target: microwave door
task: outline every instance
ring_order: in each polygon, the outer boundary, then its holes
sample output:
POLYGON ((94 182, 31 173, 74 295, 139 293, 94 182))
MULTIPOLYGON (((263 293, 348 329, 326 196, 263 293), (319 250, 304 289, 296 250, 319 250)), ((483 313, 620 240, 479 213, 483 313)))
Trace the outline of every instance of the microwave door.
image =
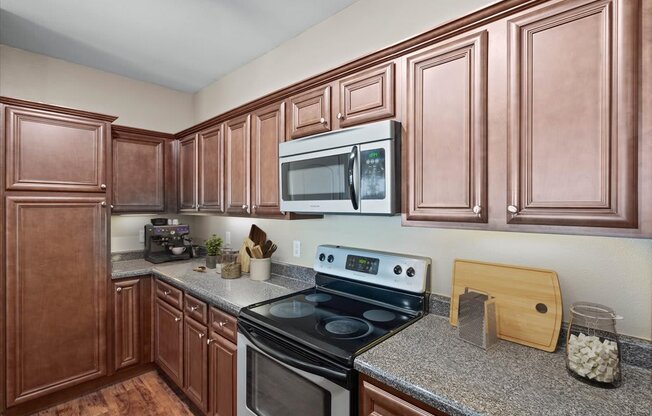
POLYGON ((359 188, 358 157, 357 145, 323 151, 280 158, 280 176, 281 210, 289 212, 338 213, 352 213, 359 212, 359 197, 357 192, 359 188))

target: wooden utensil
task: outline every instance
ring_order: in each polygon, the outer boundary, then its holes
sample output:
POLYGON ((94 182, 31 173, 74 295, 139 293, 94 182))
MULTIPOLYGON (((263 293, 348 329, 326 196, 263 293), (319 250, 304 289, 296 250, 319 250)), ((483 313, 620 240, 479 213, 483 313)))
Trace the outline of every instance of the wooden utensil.
POLYGON ((256 245, 250 250, 254 257, 254 258, 258 259, 262 259, 263 258, 263 254, 260 246, 258 245, 256 245))
POLYGON ((273 243, 271 240, 267 240, 261 248, 263 254, 263 258, 265 258, 267 253, 271 247, 272 247, 273 243))
POLYGON ((272 255, 277 249, 278 248, 276 244, 272 244, 272 245, 269 250, 265 253, 264 258, 268 258, 272 256, 272 255))
POLYGON ((263 245, 267 239, 266 233, 256 225, 254 224, 253 224, 250 229, 249 238, 253 241, 255 245, 263 245))
POLYGON ((245 250, 247 254, 248 254, 250 258, 253 258, 254 256, 251 251, 251 249, 247 246, 245 246, 245 250))
POLYGON ((555 271, 465 260, 455 260, 454 266, 450 310, 450 323, 457 326, 458 305, 459 295, 464 293, 465 288, 471 288, 485 292, 495 297, 498 337, 513 342, 551 352, 556 349, 562 318, 562 302, 557 273, 555 271))

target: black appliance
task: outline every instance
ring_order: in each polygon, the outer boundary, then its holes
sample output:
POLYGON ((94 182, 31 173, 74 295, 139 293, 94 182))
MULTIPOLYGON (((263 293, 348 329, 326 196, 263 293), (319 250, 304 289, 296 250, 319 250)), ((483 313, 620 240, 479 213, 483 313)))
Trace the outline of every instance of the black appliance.
POLYGON ((190 229, 189 225, 166 225, 158 226, 146 224, 144 228, 145 236, 145 242, 144 259, 153 263, 161 263, 170 261, 191 259, 192 254, 191 241, 189 237, 190 229), (183 252, 176 254, 173 251, 174 248, 183 248, 183 252))

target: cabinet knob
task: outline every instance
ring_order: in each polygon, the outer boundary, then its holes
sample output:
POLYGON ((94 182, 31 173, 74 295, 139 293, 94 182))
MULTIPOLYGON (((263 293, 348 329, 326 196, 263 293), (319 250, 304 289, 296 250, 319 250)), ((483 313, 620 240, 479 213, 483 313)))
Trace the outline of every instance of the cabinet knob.
POLYGON ((110 208, 113 209, 114 207, 113 203, 112 205, 111 203, 110 208))
POLYGON ((121 287, 117 287, 116 289, 116 293, 117 291, 118 293, 122 291, 122 288, 121 287))
POLYGON ((473 207, 473 211, 476 215, 480 215, 480 214, 482 210, 482 209, 480 205, 476 205, 473 207))
POLYGON ((198 335, 200 339, 204 337, 206 335, 202 333, 199 333, 198 335))
POLYGON ((516 214, 518 212, 518 208, 514 205, 510 205, 507 207, 507 211, 513 214, 516 214))
POLYGON ((191 311, 196 311, 199 307, 200 306, 191 306, 191 311))
POLYGON ((249 207, 248 206, 247 204, 243 204, 242 207, 243 210, 245 210, 249 207))
POLYGON ((227 321, 222 321, 217 324, 221 327, 225 327, 228 323, 227 321))
POLYGON ((164 290, 163 292, 165 296, 169 295, 170 293, 170 291, 168 290, 164 290))
POLYGON ((320 123, 322 124, 326 124, 326 119, 323 117, 320 118, 320 123))
POLYGON ((102 201, 101 204, 102 207, 105 207, 107 205, 105 201, 102 201))
POLYGON ((101 183, 100 188, 104 190, 105 189, 107 188, 106 184, 102 184, 101 183))
POLYGON ((212 339, 207 339, 206 344, 209 345, 215 340, 212 339))
POLYGON ((337 119, 342 120, 340 119, 344 119, 344 117, 342 113, 338 112, 337 117, 337 119))
POLYGON ((181 321, 181 318, 180 317, 176 317, 175 320, 175 322, 177 322, 181 321))

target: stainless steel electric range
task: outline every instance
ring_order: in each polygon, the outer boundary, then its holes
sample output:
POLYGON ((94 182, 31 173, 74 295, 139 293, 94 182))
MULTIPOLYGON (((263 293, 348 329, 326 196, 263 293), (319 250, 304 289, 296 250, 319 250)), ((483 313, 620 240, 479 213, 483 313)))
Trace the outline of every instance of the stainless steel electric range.
POLYGON ((428 298, 428 282, 431 260, 427 258, 327 245, 318 246, 315 258, 316 286, 300 292, 252 305, 241 310, 238 321, 238 386, 237 395, 239 416, 348 416, 356 414, 357 377, 352 365, 356 356, 409 325, 424 315, 428 298))

